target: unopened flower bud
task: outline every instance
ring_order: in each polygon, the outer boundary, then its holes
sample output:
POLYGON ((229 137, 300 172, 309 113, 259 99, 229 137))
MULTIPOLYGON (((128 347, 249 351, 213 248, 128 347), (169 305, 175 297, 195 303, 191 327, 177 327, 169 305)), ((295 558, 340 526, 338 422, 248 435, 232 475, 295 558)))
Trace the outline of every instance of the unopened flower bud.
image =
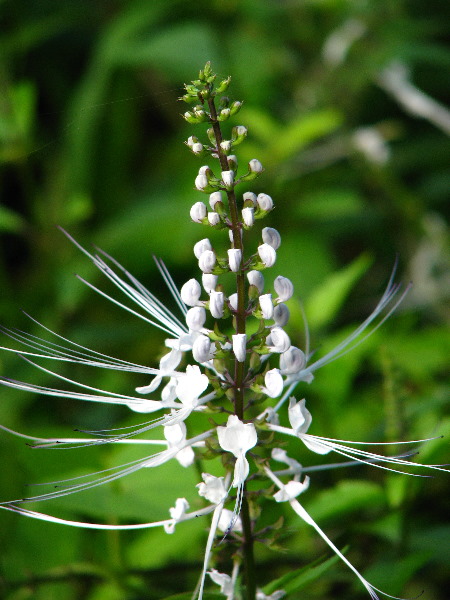
POLYGON ((199 174, 195 179, 195 186, 197 190, 202 191, 209 187, 209 183, 207 178, 204 174, 199 174))
POLYGON ((201 287, 198 281, 194 279, 191 279, 183 285, 180 292, 181 298, 184 303, 189 306, 196 306, 198 302, 201 295, 201 287))
POLYGON ((216 264, 216 257, 213 251, 206 250, 206 251, 202 253, 198 261, 199 267, 203 273, 211 273, 214 268, 216 264))
POLYGON ((245 362, 246 352, 247 334, 236 334, 232 336, 232 341, 233 351, 238 362, 245 362))
POLYGON ((199 168, 199 175, 205 175, 208 179, 214 175, 212 170, 208 165, 204 165, 199 168))
POLYGON ((282 393, 283 389, 283 380, 281 375, 278 369, 272 369, 267 372, 264 379, 265 386, 263 390, 269 397, 274 398, 278 397, 282 393))
POLYGON ((229 155, 227 158, 229 168, 235 172, 237 170, 238 164, 238 160, 236 156, 234 155, 229 155))
POLYGON ((207 218, 208 216, 208 223, 212 226, 216 226, 220 224, 220 215, 216 212, 209 212, 207 218))
POLYGON ((212 246, 209 239, 207 238, 206 238, 199 241, 195 244, 193 249, 195 257, 199 259, 202 253, 207 250, 212 250, 212 246))
POLYGON ((258 247, 258 253, 262 262, 266 267, 270 267, 274 265, 276 260, 276 252, 273 247, 266 243, 264 243, 258 247))
POLYGON ((213 354, 211 351, 213 346, 210 339, 207 336, 201 335, 196 338, 192 348, 193 357, 197 362, 202 363, 209 361, 213 358, 213 354))
POLYGON ((288 308, 285 304, 281 303, 274 307, 274 311, 273 318, 277 326, 284 327, 287 323, 290 316, 290 312, 288 308))
POLYGON ((272 319, 273 315, 274 309, 272 301, 272 296, 269 292, 269 294, 264 294, 259 297, 259 302, 262 313, 264 319, 272 319))
POLYGON ((264 278, 262 274, 258 271, 254 270, 247 272, 247 277, 249 284, 255 286, 258 290, 261 294, 264 288, 264 278))
POLYGON ((204 218, 206 218, 207 213, 207 209, 205 204, 202 202, 197 202, 191 207, 190 212, 190 216, 193 221, 199 223, 201 223, 204 218))
POLYGON ((183 117, 188 123, 193 124, 197 124, 198 122, 198 120, 195 115, 191 112, 190 111, 186 111, 183 115, 183 117))
POLYGON ((236 293, 234 293, 230 295, 228 299, 230 305, 233 310, 237 311, 238 307, 238 294, 236 293))
POLYGON ((222 181, 226 189, 229 190, 233 189, 234 185, 234 172, 233 170, 229 170, 227 171, 222 171, 222 181))
POLYGON ((203 151, 203 145, 200 143, 194 143, 191 149, 194 154, 198 155, 202 153, 203 151))
POLYGON ((304 352, 295 346, 291 346, 288 350, 280 355, 280 367, 281 373, 286 374, 291 374, 296 373, 300 371, 305 367, 306 363, 306 358, 304 352))
POLYGON ((227 251, 228 255, 228 259, 229 267, 232 272, 236 272, 239 271, 242 259, 242 251, 239 249, 230 249, 227 251))
POLYGON ((224 296, 223 292, 211 291, 210 298, 209 307, 211 314, 215 318, 220 318, 223 316, 224 306, 224 296))
POLYGON ((231 140, 225 140, 220 143, 220 145, 221 149, 226 153, 230 151, 232 146, 231 140))
POLYGON ((220 191, 216 191, 216 192, 211 193, 209 197, 209 203, 212 210, 215 210, 215 206, 217 202, 222 202, 222 195, 220 191))
POLYGON ((232 132, 231 134, 233 145, 237 145, 241 143, 246 137, 248 132, 246 127, 244 126, 236 126, 232 128, 232 132))
POLYGON ((209 295, 213 289, 214 291, 217 284, 218 276, 213 274, 208 274, 204 273, 203 275, 202 273, 202 283, 205 290, 209 295))
POLYGON ((254 222, 254 208, 251 207, 247 207, 242 209, 242 215, 243 221, 245 226, 249 228, 253 226, 254 222))
POLYGON ((195 143, 198 143, 198 138, 194 136, 190 136, 186 142, 186 144, 191 150, 195 143))
POLYGON ((230 113, 232 116, 236 114, 241 108, 242 106, 242 102, 238 101, 234 101, 231 105, 230 109, 230 113))
POLYGON ((206 320, 206 312, 204 308, 199 306, 196 306, 190 309, 189 309, 186 315, 186 322, 190 331, 200 331, 202 328, 206 320))
POLYGON ((268 244, 276 250, 278 249, 281 243, 281 237, 279 233, 276 229, 269 227, 265 227, 262 231, 262 236, 263 242, 268 244))
POLYGON ((257 197, 257 203, 261 211, 268 212, 272 210, 273 208, 273 201, 271 197, 267 194, 263 193, 259 193, 257 197))
POLYGON ((218 121, 224 121, 228 119, 231 113, 230 108, 223 108, 217 117, 218 121))
POLYGON ((248 164, 248 165, 250 172, 259 174, 263 172, 264 169, 261 163, 258 159, 252 159, 248 164))
POLYGON ((274 281, 274 286, 276 293, 277 291, 278 296, 277 300, 284 301, 289 300, 292 296, 294 291, 294 287, 291 281, 287 278, 282 276, 278 276, 274 281))
POLYGON ((272 352, 281 353, 286 352, 290 347, 291 343, 289 337, 285 331, 280 327, 277 326, 272 328, 270 334, 267 338, 266 342, 272 352))

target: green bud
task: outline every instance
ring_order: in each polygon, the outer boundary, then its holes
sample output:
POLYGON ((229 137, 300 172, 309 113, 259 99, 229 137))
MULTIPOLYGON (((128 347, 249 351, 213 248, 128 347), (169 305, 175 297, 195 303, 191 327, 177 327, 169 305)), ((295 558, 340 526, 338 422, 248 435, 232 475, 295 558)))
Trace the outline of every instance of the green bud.
POLYGON ((226 364, 224 360, 216 358, 213 359, 213 364, 215 369, 218 373, 223 374, 226 372, 226 364))
POLYGON ((211 144, 215 146, 216 142, 213 128, 211 126, 209 129, 208 127, 207 134, 208 138, 211 144))
POLYGON ((259 369, 261 364, 261 360, 259 355, 257 353, 253 352, 252 351, 250 358, 250 369, 253 371, 257 372, 259 369))
POLYGON ((227 120, 230 116, 230 109, 228 108, 223 108, 218 115, 217 120, 221 122, 227 120))
POLYGON ((226 91, 228 88, 230 84, 231 80, 231 76, 229 76, 229 77, 221 81, 217 87, 216 92, 218 94, 220 94, 226 91))
POLYGON ((255 301, 253 300, 258 300, 260 293, 258 289, 255 285, 250 285, 248 289, 248 295, 250 300, 255 301))
POLYGON ((240 110, 242 106, 242 102, 238 101, 234 101, 230 106, 231 116, 235 115, 240 110))
POLYGON ((232 128, 231 135, 233 146, 237 145, 243 142, 247 136, 248 132, 247 128, 245 126, 239 125, 241 126, 235 126, 232 128))

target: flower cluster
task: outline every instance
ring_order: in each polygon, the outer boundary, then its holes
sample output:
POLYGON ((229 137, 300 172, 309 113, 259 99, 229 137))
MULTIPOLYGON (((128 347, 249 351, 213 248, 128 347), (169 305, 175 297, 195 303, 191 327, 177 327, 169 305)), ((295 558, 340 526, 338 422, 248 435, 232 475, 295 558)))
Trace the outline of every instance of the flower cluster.
POLYGON ((357 571, 297 500, 311 483, 302 465, 281 448, 279 436, 297 437, 307 449, 319 456, 333 451, 355 461, 394 471, 411 465, 407 454, 388 458, 358 448, 359 442, 347 442, 307 434, 312 418, 303 398, 298 401, 292 393, 299 382, 311 383, 317 369, 343 355, 372 334, 395 309, 404 296, 393 275, 372 314, 331 352, 313 361, 307 332, 305 348, 295 347, 285 329, 291 315, 287 303, 294 293, 292 281, 279 274, 268 285, 262 273, 274 265, 282 240, 277 229, 263 226, 258 247, 247 251, 245 233, 271 213, 275 203, 268 194, 245 191, 237 195, 236 188, 257 178, 265 170, 256 158, 241 171, 233 151, 247 137, 247 129, 241 125, 232 127, 228 140, 223 137, 221 124, 237 113, 243 103, 222 96, 230 84, 230 77, 217 84, 208 63, 197 79, 187 86, 184 100, 194 106, 183 115, 188 123, 206 123, 209 127, 204 142, 192 135, 185 144, 195 156, 207 156, 219 162, 215 172, 209 165, 201 166, 195 179, 195 189, 208 196, 208 203, 196 201, 190 209, 191 220, 205 227, 223 231, 230 240, 228 250, 220 252, 206 236, 194 245, 193 252, 201 274, 177 287, 162 261, 156 263, 181 312, 178 318, 124 268, 102 251, 92 255, 65 234, 124 295, 125 301, 114 299, 84 279, 87 286, 150 325, 165 331, 167 351, 157 366, 151 367, 113 358, 75 343, 53 332, 55 342, 47 341, 17 330, 2 328, 2 332, 23 346, 19 356, 42 370, 82 390, 73 392, 1 378, 2 385, 48 396, 123 405, 138 413, 163 412, 159 418, 102 436, 50 439, 33 438, 1 427, 6 431, 33 441, 37 447, 65 447, 108 443, 156 445, 160 450, 128 464, 61 483, 54 491, 26 499, 36 501, 59 497, 106 483, 138 470, 160 467, 173 458, 186 468, 195 462, 222 457, 224 468, 223 478, 204 472, 197 490, 205 505, 192 511, 185 497, 176 498, 164 521, 122 525, 95 524, 65 520, 22 508, 22 500, 4 502, 0 507, 33 518, 85 528, 128 530, 163 527, 167 534, 173 534, 178 524, 203 515, 212 514, 198 596, 201 600, 207 572, 228 600, 235 597, 239 571, 243 563, 247 599, 276 600, 284 596, 282 589, 268 596, 258 589, 251 570, 253 542, 258 540, 254 503, 261 501, 287 502, 301 519, 316 530, 334 552, 347 564, 375 600, 378 591, 357 571), (136 388, 136 394, 126 395, 95 388, 55 373, 34 359, 72 363, 145 375, 147 384, 136 388), (234 567, 231 576, 209 568, 212 548, 216 541, 231 538, 242 548, 233 554, 234 567), (188 436, 190 419, 198 412, 210 414, 211 428, 193 437, 188 436), (248 487, 254 477, 267 482, 267 494, 250 494, 248 487), (147 440, 144 433, 160 427, 161 440, 147 440), (232 273, 236 284, 228 292, 223 275, 232 273), (286 412, 290 427, 279 424, 286 412), (282 471, 276 465, 280 462, 288 466, 282 471))

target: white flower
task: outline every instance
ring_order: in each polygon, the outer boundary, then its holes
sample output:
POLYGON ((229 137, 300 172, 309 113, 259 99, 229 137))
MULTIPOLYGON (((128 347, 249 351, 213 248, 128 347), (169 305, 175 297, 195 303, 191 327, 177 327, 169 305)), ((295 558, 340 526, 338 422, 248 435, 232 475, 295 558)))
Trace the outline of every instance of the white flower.
POLYGON ((239 271, 241 265, 242 257, 242 251, 239 249, 230 249, 227 251, 228 255, 228 259, 229 267, 232 272, 236 272, 239 271))
POLYGON ((228 598, 232 599, 234 594, 234 587, 232 579, 229 575, 221 573, 215 569, 211 569, 213 570, 207 572, 213 582, 220 586, 220 592, 228 598))
POLYGON ((169 534, 174 533, 176 524, 182 520, 186 512, 189 508, 189 504, 185 498, 178 498, 175 503, 175 507, 170 508, 169 511, 173 522, 164 525, 165 532, 169 534))
POLYGON ((202 282, 204 290, 209 294, 210 294, 212 290, 214 290, 217 284, 218 276, 213 274, 208 274, 204 273, 203 275, 202 273, 202 282))
POLYGON ((224 296, 223 292, 219 292, 212 290, 210 296, 209 309, 213 318, 217 319, 222 318, 224 309, 224 296))
MULTIPOLYGON (((175 456, 176 460, 184 467, 187 467, 193 464, 195 456, 193 449, 189 446, 185 446, 186 440, 186 426, 184 422, 172 424, 164 426, 164 436, 168 443, 168 449, 179 448, 178 452, 175 456)), ((174 413, 177 411, 171 411, 174 413)))
POLYGON ((273 448, 271 454, 272 459, 287 464, 289 468, 296 476, 300 476, 302 469, 302 465, 296 460, 288 456, 286 450, 279 448, 273 448))
POLYGON ((264 294, 259 297, 259 302, 262 313, 264 319, 272 319, 274 311, 274 309, 272 300, 272 296, 269 292, 269 294, 264 294))
POLYGON ((265 267, 270 267, 274 265, 276 260, 276 252, 273 247, 268 244, 264 243, 258 247, 258 253, 262 262, 264 263, 265 267))
POLYGON ((280 247, 281 241, 281 237, 279 233, 276 229, 269 227, 265 227, 262 231, 262 236, 263 242, 268 244, 276 250, 280 247))
POLYGON ((283 327, 289 322, 290 312, 288 308, 285 304, 280 303, 274 307, 274 311, 273 318, 277 326, 283 327))
POLYGON ((274 281, 274 288, 278 295, 277 301, 286 301, 290 299, 293 295, 294 289, 292 282, 287 278, 282 276, 278 276, 274 281))
POLYGON ((220 222, 220 215, 216 212, 209 212, 207 217, 209 225, 214 226, 218 225, 220 222))
POLYGON ((235 415, 229 415, 226 427, 221 426, 217 427, 218 438, 220 447, 224 450, 232 453, 236 458, 233 483, 232 487, 241 487, 249 473, 249 465, 245 455, 247 451, 255 446, 257 442, 257 435, 255 427, 252 423, 245 424, 235 415))
POLYGON ((254 270, 252 270, 247 273, 247 278, 250 285, 254 285, 258 290, 259 293, 261 294, 264 288, 264 277, 260 271, 254 270))
POLYGON ((240 362, 244 362, 246 357, 246 352, 247 334, 233 334, 232 337, 232 341, 233 351, 237 360, 240 362))
POLYGON ((234 293, 229 296, 228 301, 230 305, 233 310, 237 311, 238 307, 238 294, 236 293, 234 293))
POLYGON ((212 359, 214 355, 212 351, 214 347, 211 341, 208 337, 204 335, 200 335, 194 342, 192 350, 194 359, 199 363, 203 363, 208 361, 212 359))
POLYGON ((265 375, 264 381, 265 385, 262 389, 262 391, 272 398, 276 398, 282 393, 283 389, 283 380, 281 375, 278 369, 270 369, 265 375))
POLYGON ((225 488, 224 481, 224 477, 216 477, 207 473, 202 474, 203 483, 197 484, 198 491, 199 495, 207 499, 212 504, 218 504, 222 502, 227 496, 227 492, 225 488))
POLYGON ((310 481, 310 477, 306 476, 303 483, 299 481, 292 480, 287 483, 281 490, 274 494, 274 499, 278 502, 283 502, 291 500, 299 495, 308 489, 310 481))
POLYGON ((222 194, 219 190, 215 192, 211 193, 209 197, 209 203, 212 210, 215 210, 215 207, 218 202, 222 202, 222 194))
POLYGON ((194 249, 193 249, 195 257, 199 259, 202 253, 207 250, 212 250, 212 246, 210 240, 206 238, 199 241, 194 245, 194 249))
POLYGON ((201 294, 201 287, 199 283, 196 279, 191 279, 182 286, 180 293, 181 298, 184 303, 189 306, 196 306, 200 298, 201 294))
POLYGON ((255 208, 257 205, 257 197, 255 193, 251 192, 245 192, 243 195, 243 201, 251 201, 255 208))
POLYGON ((280 355, 280 370, 282 374, 290 374, 298 372, 305 367, 306 363, 306 357, 303 351, 298 348, 294 346, 290 346, 288 350, 280 355))
MULTIPOLYGON (((204 191, 209 185, 208 179, 205 174, 200 174, 196 176, 194 184, 195 184, 196 189, 200 191, 204 191)), ((191 213, 191 217, 195 222, 196 218, 195 220, 192 215, 192 210, 191 213)))
POLYGON ((226 189, 233 189, 234 185, 234 172, 233 170, 229 170, 227 171, 222 171, 222 180, 223 184, 226 189))
POLYGON ((243 530, 241 518, 235 515, 233 511, 224 508, 221 513, 220 518, 218 524, 218 528, 223 532, 229 533, 227 532, 233 531, 241 534, 243 530))
POLYGON ((186 322, 190 331, 199 331, 202 329, 206 319, 206 310, 202 307, 197 306, 188 310, 186 317, 186 322))
POLYGON ((204 273, 210 274, 214 268, 216 264, 216 256, 214 252, 210 250, 205 250, 201 255, 198 262, 200 270, 204 273))
POLYGON ((273 201, 271 197, 267 194, 263 193, 260 193, 257 197, 257 203, 260 209, 261 210, 267 212, 271 211, 273 208, 273 201))
POLYGON ((271 329, 270 334, 267 339, 266 342, 270 350, 277 353, 283 353, 287 351, 291 345, 289 337, 286 333, 281 327, 276 326, 271 329))
MULTIPOLYGON (((180 363, 182 358, 182 352, 177 349, 172 349, 170 352, 162 357, 159 364, 159 374, 153 379, 152 383, 146 386, 138 387, 137 386, 136 391, 141 394, 149 394, 156 390, 159 386, 163 378, 167 376, 172 376, 174 371, 180 363)), ((140 406, 130 402, 129 407, 136 412, 147 412, 145 405, 140 406)))
POLYGON ((283 590, 278 590, 274 592, 270 595, 268 596, 263 592, 261 590, 257 590, 256 596, 256 600, 280 600, 286 596, 286 592, 283 590))
POLYGON ((244 223, 246 227, 252 227, 254 223, 254 208, 250 207, 246 207, 242 209, 242 218, 244 223))
POLYGON ((176 392, 177 398, 188 408, 194 408, 197 406, 199 397, 206 389, 209 383, 208 377, 202 373, 197 365, 187 365, 185 374, 180 374, 177 381, 176 392))

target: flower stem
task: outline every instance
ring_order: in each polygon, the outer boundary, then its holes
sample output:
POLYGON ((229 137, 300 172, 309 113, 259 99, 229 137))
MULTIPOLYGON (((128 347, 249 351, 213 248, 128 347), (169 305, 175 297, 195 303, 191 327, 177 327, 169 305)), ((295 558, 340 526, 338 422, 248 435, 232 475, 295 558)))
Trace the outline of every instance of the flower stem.
MULTIPOLYGON (((244 250, 242 232, 242 224, 239 219, 236 197, 234 189, 226 191, 227 195, 234 249, 241 250, 242 258, 241 267, 236 274, 237 308, 235 315, 235 330, 237 334, 246 334, 245 293, 245 275, 242 266, 244 262, 244 250)), ((256 596, 255 565, 254 559, 252 525, 250 517, 249 506, 246 496, 246 489, 244 485, 241 515, 244 539, 243 546, 244 569, 246 586, 246 600, 255 600, 256 596)), ((235 414, 240 420, 244 421, 244 389, 243 384, 245 373, 245 361, 240 362, 235 358, 234 373, 234 400, 235 414)), ((229 171, 228 160, 220 145, 223 140, 221 131, 213 98, 209 98, 208 102, 218 157, 222 171, 229 171)))

